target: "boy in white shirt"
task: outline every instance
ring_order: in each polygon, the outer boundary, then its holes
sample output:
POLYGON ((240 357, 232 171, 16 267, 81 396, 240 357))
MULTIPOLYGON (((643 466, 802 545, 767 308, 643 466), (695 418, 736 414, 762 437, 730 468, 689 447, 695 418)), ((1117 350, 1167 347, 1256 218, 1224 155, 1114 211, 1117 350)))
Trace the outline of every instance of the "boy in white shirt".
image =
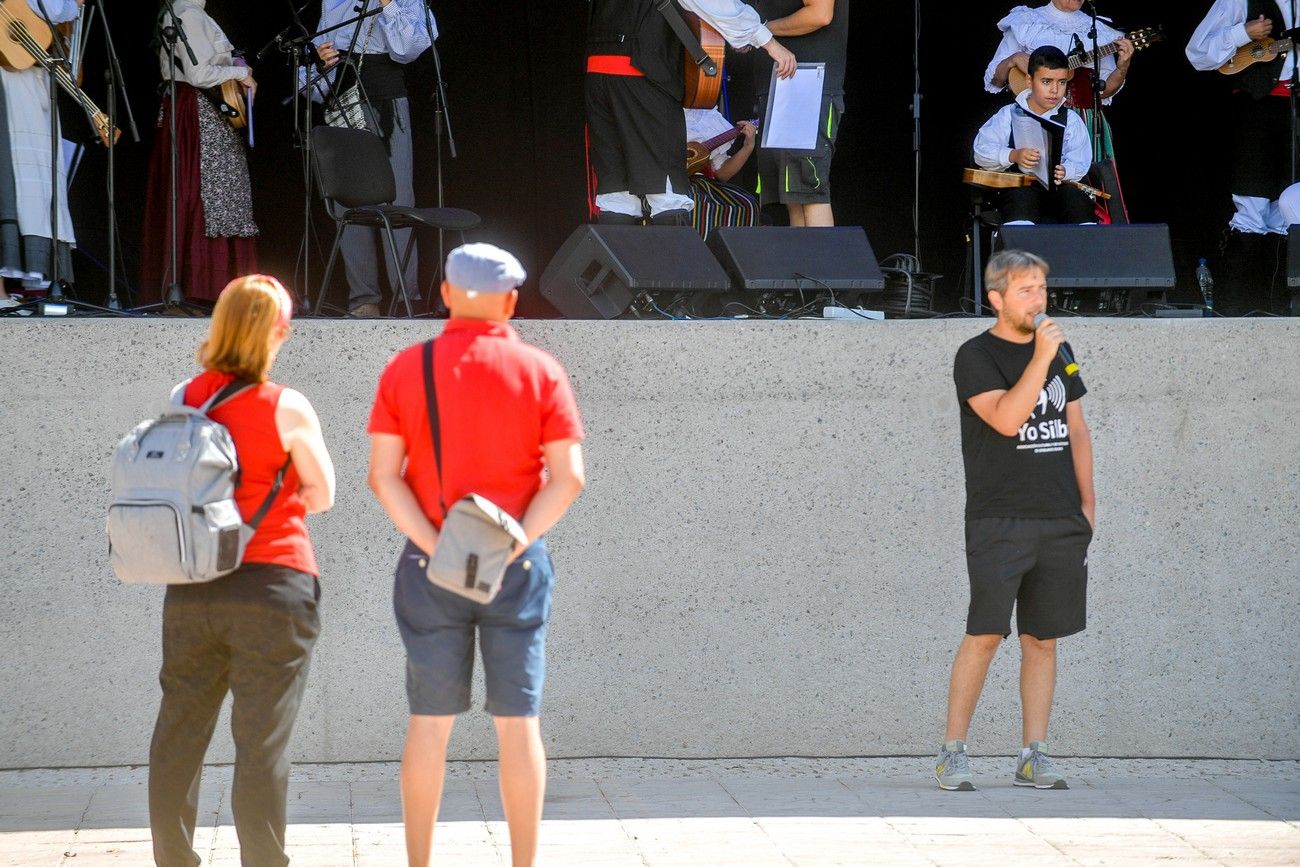
POLYGON ((1051 157, 1032 147, 1015 147, 1012 129, 1017 118, 1032 117, 1047 128, 1049 141, 1059 141, 1060 160, 1052 169, 1052 189, 1040 183, 1004 191, 1001 204, 1004 225, 1036 224, 1045 214, 1065 223, 1092 223, 1096 221, 1092 200, 1079 189, 1063 182, 1081 180, 1091 168, 1092 151, 1086 124, 1065 105, 1069 76, 1067 57, 1059 48, 1044 46, 1031 53, 1028 66, 1032 86, 1017 97, 1016 102, 1001 108, 980 130, 973 145, 976 165, 989 170, 1005 171, 1014 166, 1029 175, 1042 161, 1051 157))

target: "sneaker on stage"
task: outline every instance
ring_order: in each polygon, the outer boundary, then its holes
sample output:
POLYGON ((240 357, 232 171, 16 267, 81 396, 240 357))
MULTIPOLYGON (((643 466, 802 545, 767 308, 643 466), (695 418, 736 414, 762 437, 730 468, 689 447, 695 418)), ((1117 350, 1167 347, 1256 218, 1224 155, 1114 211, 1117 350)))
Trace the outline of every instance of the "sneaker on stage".
POLYGON ((1014 785, 1042 789, 1069 789, 1064 778, 1055 768, 1047 752, 1047 745, 1041 741, 1031 741, 1027 754, 1023 752, 1017 763, 1014 785))
POLYGON ((350 310, 349 316, 355 318, 367 319, 382 318, 382 313, 378 303, 363 303, 350 310))
POLYGON ((941 789, 952 791, 974 791, 973 779, 964 742, 956 739, 945 742, 938 755, 935 771, 935 776, 941 789))

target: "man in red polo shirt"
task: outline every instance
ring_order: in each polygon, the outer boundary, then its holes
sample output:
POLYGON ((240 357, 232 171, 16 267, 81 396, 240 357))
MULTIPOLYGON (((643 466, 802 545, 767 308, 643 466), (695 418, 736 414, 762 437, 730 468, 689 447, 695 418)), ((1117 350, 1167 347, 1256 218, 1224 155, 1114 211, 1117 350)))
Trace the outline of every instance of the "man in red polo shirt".
POLYGON ((545 758, 538 719, 544 674, 544 646, 554 572, 542 536, 560 519, 585 485, 582 450, 583 428, 566 370, 550 355, 521 341, 509 324, 526 274, 514 256, 490 244, 469 244, 450 252, 441 295, 452 315, 434 346, 436 387, 441 433, 441 479, 435 461, 425 392, 422 343, 398 352, 381 375, 368 429, 371 436, 369 484, 394 523, 408 538, 395 575, 394 608, 407 655, 406 682, 410 715, 400 774, 409 864, 428 865, 442 789, 446 748, 456 715, 468 709, 476 630, 482 648, 488 712, 493 715, 499 740, 501 789, 515 867, 534 864, 545 786, 545 758), (437 587, 426 578, 428 559, 436 547, 443 516, 438 502, 453 503, 472 492, 487 498, 520 520, 529 542, 509 567, 498 595, 486 606, 437 587))

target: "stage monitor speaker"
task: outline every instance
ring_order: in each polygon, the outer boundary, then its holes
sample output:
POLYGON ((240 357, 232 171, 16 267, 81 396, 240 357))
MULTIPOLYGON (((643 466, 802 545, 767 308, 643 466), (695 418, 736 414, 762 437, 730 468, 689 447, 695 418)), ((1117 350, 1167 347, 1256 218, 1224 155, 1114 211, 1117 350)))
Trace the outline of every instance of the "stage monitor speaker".
POLYGON ((730 280, 708 249, 698 232, 689 227, 625 226, 584 225, 575 230, 557 252, 539 280, 540 293, 566 317, 578 319, 612 319, 624 313, 639 294, 646 291, 681 290, 708 293, 724 292, 730 288, 730 280))
POLYGON ((835 292, 847 290, 883 290, 885 280, 865 232, 860 226, 839 227, 717 227, 710 235, 709 246, 732 278, 737 290, 789 291, 827 289, 835 292))
POLYGON ((1168 225, 1162 224, 1129 224, 1125 225, 1064 225, 1004 226, 1001 230, 1002 247, 1025 250, 1043 257, 1049 263, 1048 288, 1055 296, 1054 306, 1083 313, 1106 313, 1141 309, 1145 302, 1164 303, 1166 291, 1177 285, 1168 225))
POLYGON ((1001 230, 1002 247, 1026 250, 1044 258, 1050 266, 1048 286, 1063 288, 1173 288, 1176 280, 1168 226, 1164 224, 1131 225, 1062 225, 1004 226, 1001 230))

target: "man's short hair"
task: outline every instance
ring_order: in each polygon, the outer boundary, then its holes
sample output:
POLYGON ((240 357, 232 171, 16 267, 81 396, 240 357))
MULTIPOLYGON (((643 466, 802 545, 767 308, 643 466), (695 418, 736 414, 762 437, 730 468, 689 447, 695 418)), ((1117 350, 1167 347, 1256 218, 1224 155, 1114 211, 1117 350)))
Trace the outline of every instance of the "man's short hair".
POLYGON ((985 269, 985 285, 988 292, 1005 292, 1012 274, 1033 269, 1041 270, 1045 277, 1050 271, 1048 263, 1036 254, 1024 250, 1006 249, 990 257, 985 269))
POLYGON ((1055 46, 1047 45, 1035 49, 1030 55, 1027 66, 1029 76, 1031 80, 1039 69, 1044 68, 1055 70, 1069 70, 1069 63, 1065 53, 1055 46))

